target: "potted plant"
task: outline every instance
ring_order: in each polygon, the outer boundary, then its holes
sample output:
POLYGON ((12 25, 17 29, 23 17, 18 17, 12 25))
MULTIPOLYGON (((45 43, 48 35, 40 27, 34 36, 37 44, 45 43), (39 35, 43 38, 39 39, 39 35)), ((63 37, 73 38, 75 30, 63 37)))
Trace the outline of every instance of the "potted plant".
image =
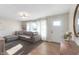
POLYGON ((70 40, 72 37, 72 32, 67 32, 64 34, 64 38, 66 41, 70 41, 70 40))

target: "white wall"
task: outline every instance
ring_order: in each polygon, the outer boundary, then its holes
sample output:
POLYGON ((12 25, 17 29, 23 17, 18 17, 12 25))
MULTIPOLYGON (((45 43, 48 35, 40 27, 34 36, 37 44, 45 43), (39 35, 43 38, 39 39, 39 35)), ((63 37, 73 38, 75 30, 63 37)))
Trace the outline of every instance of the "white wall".
POLYGON ((0 19, 0 36, 3 36, 12 34, 13 32, 21 29, 20 22, 18 21, 12 20, 0 19))

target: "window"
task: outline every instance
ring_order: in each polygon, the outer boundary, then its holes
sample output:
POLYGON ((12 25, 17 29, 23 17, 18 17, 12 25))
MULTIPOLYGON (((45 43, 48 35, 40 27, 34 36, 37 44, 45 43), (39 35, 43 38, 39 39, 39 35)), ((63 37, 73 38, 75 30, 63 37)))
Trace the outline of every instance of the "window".
POLYGON ((34 22, 27 22, 26 24, 27 28, 26 26, 27 31, 36 32, 38 32, 40 35, 40 22, 36 21, 34 22))
POLYGON ((59 21, 54 21, 53 24, 53 26, 60 26, 61 24, 61 22, 59 21))
POLYGON ((28 22, 26 24, 26 31, 36 32, 41 36, 43 40, 46 40, 46 33, 47 35, 46 31, 47 33, 46 29, 47 31, 46 24, 46 20, 42 20, 38 21, 28 22))

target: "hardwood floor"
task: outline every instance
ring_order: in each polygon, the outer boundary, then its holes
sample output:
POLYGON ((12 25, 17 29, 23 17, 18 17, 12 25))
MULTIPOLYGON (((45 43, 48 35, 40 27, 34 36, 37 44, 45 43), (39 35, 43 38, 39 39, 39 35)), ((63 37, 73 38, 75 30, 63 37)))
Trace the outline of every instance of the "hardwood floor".
POLYGON ((30 55, 59 55, 60 48, 60 44, 47 42, 42 42, 38 47, 34 49, 29 53, 27 54, 30 55))
POLYGON ((36 43, 32 44, 34 43, 30 43, 26 41, 22 40, 16 40, 18 41, 13 41, 9 43, 7 43, 5 49, 6 47, 7 55, 11 55, 9 54, 14 55, 78 55, 79 53, 79 45, 78 47, 74 41, 69 41, 71 42, 67 41, 69 42, 65 41, 60 44, 50 42, 46 42, 40 41, 36 43), (14 52, 15 52, 15 53, 14 54, 14 52))
POLYGON ((9 43, 6 44, 6 51, 7 53, 5 54, 10 55, 8 54, 15 55, 58 55, 59 53, 60 45, 56 43, 53 43, 40 41, 34 44, 30 43, 26 41, 20 40, 16 40, 18 41, 13 41, 9 43))
POLYGON ((71 41, 67 41, 61 42, 60 49, 60 54, 63 55, 79 55, 79 47, 74 41, 70 40, 71 41))

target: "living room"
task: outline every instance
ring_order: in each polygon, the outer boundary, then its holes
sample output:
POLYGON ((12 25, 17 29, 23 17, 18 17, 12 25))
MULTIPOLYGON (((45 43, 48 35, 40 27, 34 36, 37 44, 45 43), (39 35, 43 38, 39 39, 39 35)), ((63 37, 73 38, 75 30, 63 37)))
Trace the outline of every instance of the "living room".
MULTIPOLYGON (((0 52, 1 52, 0 54, 3 55, 58 55, 62 54, 60 55, 67 54, 79 54, 76 52, 79 52, 79 51, 73 52, 68 51, 69 47, 65 52, 63 51, 62 50, 60 54, 60 51, 62 42, 66 39, 69 39, 67 40, 72 39, 73 39, 73 35, 72 38, 71 38, 71 34, 73 34, 73 19, 72 21, 74 13, 74 12, 76 5, 77 4, 9 4, 11 5, 7 4, 4 4, 0 5, 0 36, 2 40, 0 41, 1 43, 1 47, 0 52), (65 37, 66 36, 68 37, 65 37)), ((74 40, 77 46, 79 45, 78 40, 77 38, 76 40, 74 40)), ((74 51, 74 50, 75 49, 71 50, 74 51)))

